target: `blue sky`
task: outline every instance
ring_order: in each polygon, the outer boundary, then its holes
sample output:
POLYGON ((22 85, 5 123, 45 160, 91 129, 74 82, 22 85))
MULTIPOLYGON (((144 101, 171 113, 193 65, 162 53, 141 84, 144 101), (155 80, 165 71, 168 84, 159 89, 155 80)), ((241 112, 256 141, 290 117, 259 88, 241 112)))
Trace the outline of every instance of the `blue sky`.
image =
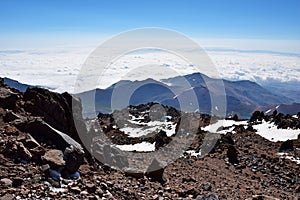
POLYGON ((163 0, 79 0, 0 0, 0 36, 6 40, 35 37, 52 37, 61 39, 72 36, 99 35, 109 35, 130 29, 145 27, 160 27, 172 29, 182 32, 191 37, 245 39, 297 40, 300 40, 300 0, 294 0, 188 0, 190 1, 163 0))

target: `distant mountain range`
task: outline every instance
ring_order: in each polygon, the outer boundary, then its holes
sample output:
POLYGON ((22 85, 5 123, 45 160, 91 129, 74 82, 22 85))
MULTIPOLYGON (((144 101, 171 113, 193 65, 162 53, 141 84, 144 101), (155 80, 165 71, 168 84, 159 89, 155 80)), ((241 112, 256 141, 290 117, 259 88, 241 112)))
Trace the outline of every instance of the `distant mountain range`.
POLYGON ((52 88, 44 86, 38 85, 31 85, 20 83, 19 81, 15 80, 5 77, 3 78, 4 84, 8 85, 13 88, 17 89, 22 92, 25 92, 27 88, 37 88, 35 87, 41 88, 45 88, 51 90, 52 88))
MULTIPOLYGON (((200 73, 195 73, 182 77, 180 76, 159 81, 151 79, 140 81, 121 81, 114 84, 106 89, 98 89, 78 94, 84 105, 85 115, 92 114, 94 108, 88 100, 95 98, 95 107, 96 112, 108 113, 115 109, 122 109, 129 105, 135 105, 144 104, 150 102, 156 102, 176 108, 180 110, 189 112, 198 111, 209 114, 211 113, 212 109, 222 109, 224 108, 212 107, 211 102, 211 97, 217 98, 224 98, 224 93, 220 93, 217 88, 221 81, 217 79, 210 78, 200 73), (199 107, 195 108, 195 101, 193 102, 195 96, 199 107), (190 102, 192 103, 183 105, 179 102, 190 102)), ((286 96, 275 94, 266 89, 254 82, 248 81, 231 81, 223 80, 226 97, 226 110, 228 115, 235 113, 243 117, 248 117, 256 110, 267 110, 269 105, 275 107, 282 104, 291 104, 295 101, 286 96)), ((296 114, 300 109, 300 104, 293 104, 293 107, 288 114, 296 114)))
MULTIPOLYGON (((202 113, 211 114, 213 109, 213 111, 225 109, 218 106, 212 107, 211 102, 212 97, 215 99, 226 99, 226 114, 230 115, 235 113, 242 117, 249 117, 256 110, 271 112, 277 108, 279 112, 286 114, 295 114, 300 111, 300 104, 287 96, 281 95, 276 92, 271 92, 258 84, 250 81, 234 81, 222 80, 210 78, 203 74, 199 73, 175 77, 158 81, 151 79, 140 81, 133 81, 123 80, 116 83, 105 89, 97 89, 77 94, 81 99, 83 104, 83 115, 86 117, 95 116, 100 112, 105 113, 109 113, 116 109, 120 110, 130 105, 134 105, 145 104, 151 102, 155 102, 170 106, 183 111, 192 112, 198 111, 202 113), (220 83, 224 84, 225 93, 217 89, 220 83)), ((23 84, 8 78, 4 78, 4 83, 23 92, 28 88, 37 87, 42 87, 23 84)))

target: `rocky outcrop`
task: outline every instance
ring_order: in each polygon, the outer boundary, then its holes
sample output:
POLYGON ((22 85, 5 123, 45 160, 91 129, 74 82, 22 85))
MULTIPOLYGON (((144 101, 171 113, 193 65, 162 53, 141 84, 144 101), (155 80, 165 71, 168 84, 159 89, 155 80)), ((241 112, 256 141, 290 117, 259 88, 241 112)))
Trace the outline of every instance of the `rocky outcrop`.
POLYGON ((165 179, 163 175, 164 174, 164 170, 166 166, 161 162, 156 159, 153 159, 151 163, 147 169, 145 174, 150 180, 154 181, 158 181, 162 183, 165 182, 165 179))
POLYGON ((28 133, 36 140, 40 143, 44 143, 49 145, 53 145, 57 147, 59 149, 63 151, 68 147, 72 146, 83 151, 83 147, 81 145, 68 135, 55 129, 45 122, 39 118, 37 118, 33 120, 28 122, 24 122, 17 124, 16 123, 17 128, 23 132, 28 133))
POLYGON ((47 123, 54 128, 68 135, 78 142, 80 142, 83 137, 78 134, 85 134, 87 131, 81 115, 81 104, 79 100, 67 93, 60 94, 48 91, 48 90, 40 88, 28 88, 24 94, 24 110, 28 112, 32 115, 41 117, 47 123))
POLYGON ((122 169, 128 167, 129 165, 127 158, 127 157, 121 150, 117 148, 106 144, 102 144, 99 142, 95 143, 94 142, 92 150, 93 154, 98 161, 109 166, 113 166, 119 169, 122 169))
POLYGON ((19 95, 15 92, 13 92, 10 88, 4 87, 0 87, 0 107, 6 109, 14 110, 16 106, 16 104, 19 99, 19 95))

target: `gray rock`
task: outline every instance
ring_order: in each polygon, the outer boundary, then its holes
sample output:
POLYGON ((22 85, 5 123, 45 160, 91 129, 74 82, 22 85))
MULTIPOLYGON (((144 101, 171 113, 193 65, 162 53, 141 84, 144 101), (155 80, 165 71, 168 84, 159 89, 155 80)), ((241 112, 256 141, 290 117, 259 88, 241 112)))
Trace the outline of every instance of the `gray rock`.
POLYGON ((6 186, 11 187, 13 182, 11 179, 6 178, 2 178, 1 180, 0 178, 0 183, 6 186))
POLYGON ((196 200, 219 200, 218 196, 214 194, 210 194, 206 196, 200 196, 200 195, 196 197, 196 200))
POLYGON ((144 172, 139 170, 140 169, 126 168, 124 170, 126 176, 130 176, 136 178, 143 178, 144 176, 144 172))
POLYGON ((67 170, 69 174, 73 174, 79 169, 80 165, 82 165, 84 161, 84 151, 81 149, 75 148, 74 146, 70 146, 65 149, 63 157, 66 163, 65 169, 67 170))
POLYGON ((39 143, 45 143, 50 145, 55 144, 55 146, 59 149, 63 151, 68 147, 73 146, 78 149, 83 150, 82 146, 68 135, 57 130, 52 127, 48 124, 42 120, 37 118, 37 119, 31 121, 27 123, 18 124, 17 127, 18 128, 22 131, 28 133, 39 143))
POLYGON ((42 158, 48 165, 49 163, 50 168, 59 170, 58 169, 65 166, 65 160, 63 158, 63 152, 60 150, 52 149, 54 150, 48 150, 42 158))
POLYGON ((19 95, 16 93, 7 88, 1 87, 0 90, 0 107, 13 110, 14 109, 19 98, 19 95))
POLYGON ((152 162, 147 169, 145 175, 152 180, 155 181, 163 182, 164 181, 163 172, 164 174, 164 169, 166 165, 165 165, 161 162, 159 162, 155 157, 152 161, 152 162))

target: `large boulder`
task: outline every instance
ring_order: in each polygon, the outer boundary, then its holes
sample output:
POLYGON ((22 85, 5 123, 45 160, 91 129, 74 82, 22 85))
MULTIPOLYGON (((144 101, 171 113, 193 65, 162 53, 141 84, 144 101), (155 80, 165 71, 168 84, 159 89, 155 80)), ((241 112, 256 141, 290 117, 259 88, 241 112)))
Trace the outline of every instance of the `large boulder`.
POLYGON ((166 132, 162 130, 159 130, 161 131, 157 134, 156 135, 154 139, 155 141, 155 149, 157 150, 161 147, 162 147, 167 144, 172 140, 171 138, 167 136, 166 132))
POLYGON ((71 147, 67 147, 64 152, 63 158, 65 161, 66 166, 65 169, 66 169, 68 173, 73 174, 78 170, 81 164, 83 164, 84 160, 84 156, 83 151, 80 150, 80 149, 73 147, 75 146, 69 146, 71 147))
POLYGON ((93 156, 99 161, 104 164, 115 167, 121 169, 128 167, 129 165, 126 154, 116 147, 109 145, 100 143, 100 141, 99 141, 95 143, 94 143, 92 148, 93 156))
POLYGON ((62 173, 63 177, 67 177, 66 178, 70 177, 79 172, 77 172, 84 161, 84 157, 83 152, 80 151, 72 146, 69 146, 63 153, 61 150, 53 149, 47 151, 43 157, 42 157, 45 163, 49 165, 51 170, 49 172, 52 170, 57 171, 57 173, 62 173))
POLYGON ((82 109, 80 100, 71 95, 67 93, 59 94, 60 93, 51 92, 45 89, 39 88, 30 88, 25 91, 23 99, 24 101, 24 109, 32 115, 42 117, 45 122, 57 130, 65 133, 71 137, 78 142, 81 143, 81 140, 85 138, 85 136, 81 136, 78 134, 85 134, 87 131, 85 124, 82 118, 82 109))
POLYGON ((227 153, 228 161, 233 164, 237 164, 238 162, 238 152, 234 146, 233 145, 229 145, 231 146, 228 146, 227 153))
POLYGON ((151 163, 147 169, 145 174, 149 179, 153 181, 164 182, 165 180, 165 178, 163 176, 164 170, 166 166, 165 164, 159 161, 155 158, 154 158, 151 163))
POLYGON ((7 109, 14 110, 16 106, 16 104, 20 97, 18 94, 19 93, 14 92, 10 89, 5 87, 0 87, 0 107, 3 108, 7 109))
POLYGON ((38 118, 31 121, 24 123, 16 124, 17 128, 23 132, 28 133, 39 143, 45 143, 49 145, 53 145, 60 150, 64 151, 67 147, 73 146, 78 149, 83 150, 82 146, 72 138, 66 134, 57 130, 42 120, 38 118))
POLYGON ((62 167, 64 167, 66 163, 64 159, 63 158, 63 152, 60 150, 54 149, 50 149, 52 150, 48 150, 42 158, 48 165, 49 163, 50 168, 53 169, 58 170, 62 167))
POLYGON ((293 151, 294 149, 294 145, 292 140, 286 140, 288 141, 284 141, 281 145, 279 151, 280 152, 293 151))

